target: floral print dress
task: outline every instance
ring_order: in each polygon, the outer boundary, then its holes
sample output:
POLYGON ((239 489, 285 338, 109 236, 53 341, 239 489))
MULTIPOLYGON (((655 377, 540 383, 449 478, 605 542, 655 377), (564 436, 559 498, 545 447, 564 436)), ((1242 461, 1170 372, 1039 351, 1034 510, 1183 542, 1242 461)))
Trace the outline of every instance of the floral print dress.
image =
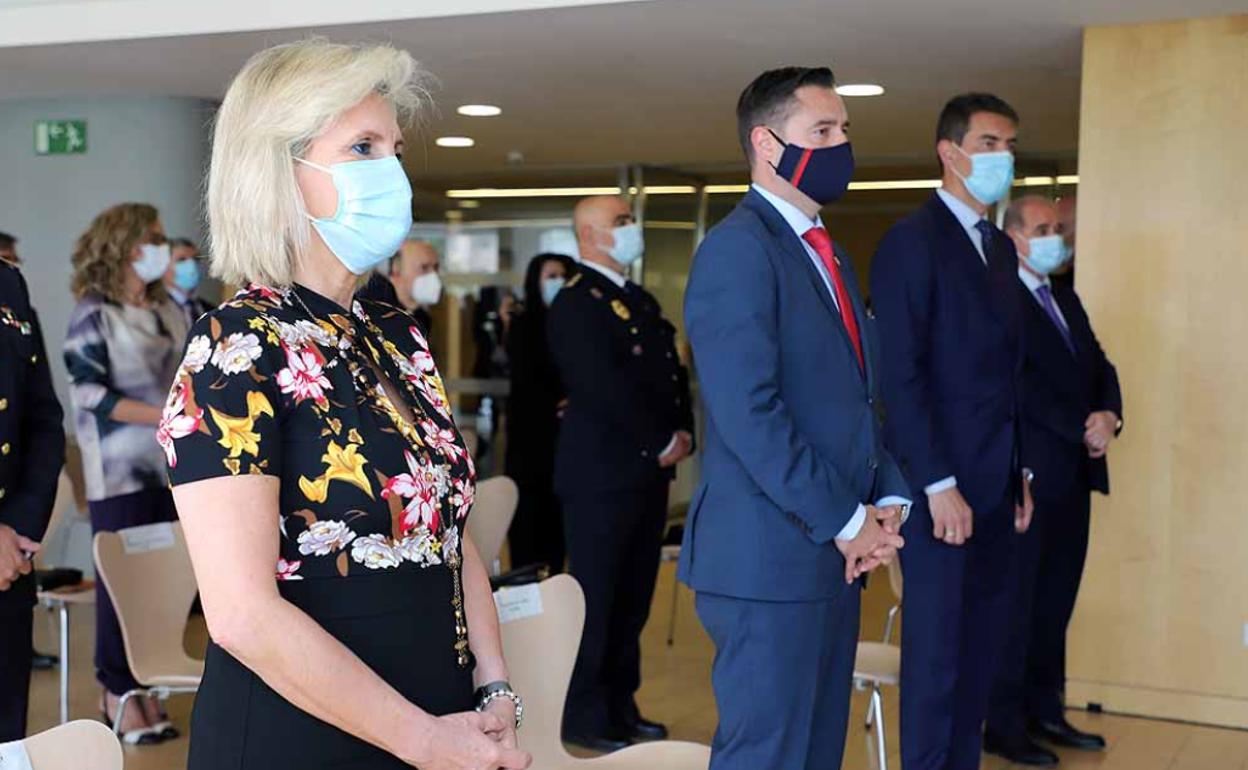
MULTIPOLYGON (((215 477, 261 474, 279 478, 279 550, 274 559, 274 577, 283 596, 307 612, 396 688, 427 711, 444 712, 471 707, 471 665, 461 581, 461 534, 473 502, 475 472, 423 335, 409 315, 389 305, 357 299, 350 311, 302 286, 276 289, 252 285, 195 324, 156 434, 175 486, 215 477), (382 371, 416 419, 406 420, 383 389, 376 372, 382 371)), ((246 739, 248 723, 271 734, 285 723, 317 758, 378 763, 375 749, 329 727, 319 742, 299 730, 307 714, 279 714, 285 701, 241 719, 233 702, 260 687, 271 699, 280 699, 224 652, 212 646, 196 709, 190 767, 248 767, 293 760, 289 750, 267 755, 272 742, 246 739)))

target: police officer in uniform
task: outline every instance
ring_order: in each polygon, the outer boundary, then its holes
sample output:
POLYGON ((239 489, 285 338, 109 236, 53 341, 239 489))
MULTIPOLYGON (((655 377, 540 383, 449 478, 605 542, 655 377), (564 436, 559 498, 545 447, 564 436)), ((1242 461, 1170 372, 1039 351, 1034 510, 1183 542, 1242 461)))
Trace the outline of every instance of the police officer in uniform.
POLYGON ((576 206, 574 222, 583 265, 550 306, 547 325, 552 357, 569 399, 555 452, 555 488, 563 507, 571 572, 584 588, 587 608, 584 632, 565 710, 563 735, 570 741, 602 752, 620 749, 633 741, 666 738, 666 727, 641 718, 633 697, 640 684, 640 634, 647 619, 656 581, 670 485, 677 465, 693 452, 693 421, 687 373, 675 352, 673 325, 662 317, 656 298, 626 278, 627 270, 644 251, 641 229, 622 198, 605 196, 585 199, 576 206))
POLYGON ((32 654, 32 611, 36 594, 31 562, 48 524, 64 454, 63 414, 53 389, 39 324, 32 308, 25 282, 18 270, 13 238, 0 233, 0 743, 21 739, 25 735, 32 654))

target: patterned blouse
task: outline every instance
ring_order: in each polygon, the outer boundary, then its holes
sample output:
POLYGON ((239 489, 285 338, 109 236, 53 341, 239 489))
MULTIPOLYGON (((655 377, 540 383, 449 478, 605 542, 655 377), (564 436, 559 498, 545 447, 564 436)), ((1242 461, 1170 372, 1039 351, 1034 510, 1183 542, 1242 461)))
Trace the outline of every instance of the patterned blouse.
POLYGON ((188 326, 182 312, 169 301, 146 308, 118 304, 90 294, 79 300, 71 313, 64 348, 64 359, 69 375, 76 436, 82 453, 87 499, 96 501, 168 485, 163 454, 149 425, 118 422, 110 416, 119 400, 127 398, 156 406, 164 401, 175 374, 188 326))
POLYGON ((450 569, 454 575, 457 636, 462 666, 468 658, 459 571, 462 553, 460 534, 473 502, 475 473, 470 455, 455 426, 446 394, 423 336, 410 316, 393 306, 357 298, 350 311, 304 287, 273 289, 253 285, 202 318, 192 328, 186 353, 168 398, 157 434, 174 486, 223 475, 264 474, 280 478, 280 549, 275 567, 276 580, 346 579, 379 570, 450 569), (417 422, 411 425, 395 407, 378 380, 374 366, 398 389, 417 422))

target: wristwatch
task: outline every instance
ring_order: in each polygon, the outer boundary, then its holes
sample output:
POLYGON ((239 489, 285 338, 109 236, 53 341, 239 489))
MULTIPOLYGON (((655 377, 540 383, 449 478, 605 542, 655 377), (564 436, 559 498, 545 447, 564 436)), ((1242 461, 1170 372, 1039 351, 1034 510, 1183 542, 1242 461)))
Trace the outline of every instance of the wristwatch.
POLYGON ((517 730, 522 725, 524 709, 523 700, 512 688, 508 682, 500 680, 485 685, 475 690, 476 712, 483 712, 493 701, 505 698, 511 701, 515 708, 515 721, 517 730))

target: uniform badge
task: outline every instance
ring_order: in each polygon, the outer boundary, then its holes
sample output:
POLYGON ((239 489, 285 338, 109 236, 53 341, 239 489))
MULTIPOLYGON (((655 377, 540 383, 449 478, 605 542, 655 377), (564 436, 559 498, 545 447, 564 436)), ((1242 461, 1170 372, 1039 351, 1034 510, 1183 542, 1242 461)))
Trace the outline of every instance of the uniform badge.
POLYGON ((639 344, 635 344, 632 349, 633 355, 637 356, 641 356, 643 353, 643 347, 639 344))
POLYGON ((6 306, 0 306, 0 323, 15 329, 23 336, 30 336, 33 332, 33 328, 29 322, 19 319, 13 310, 6 306))
POLYGON ((631 314, 627 306, 620 299, 614 299, 611 303, 611 307, 615 314, 623 321, 629 321, 631 318, 631 314))
POLYGON ((591 296, 597 299, 603 299, 604 295, 600 289, 596 287, 591 287, 590 292, 591 296))

